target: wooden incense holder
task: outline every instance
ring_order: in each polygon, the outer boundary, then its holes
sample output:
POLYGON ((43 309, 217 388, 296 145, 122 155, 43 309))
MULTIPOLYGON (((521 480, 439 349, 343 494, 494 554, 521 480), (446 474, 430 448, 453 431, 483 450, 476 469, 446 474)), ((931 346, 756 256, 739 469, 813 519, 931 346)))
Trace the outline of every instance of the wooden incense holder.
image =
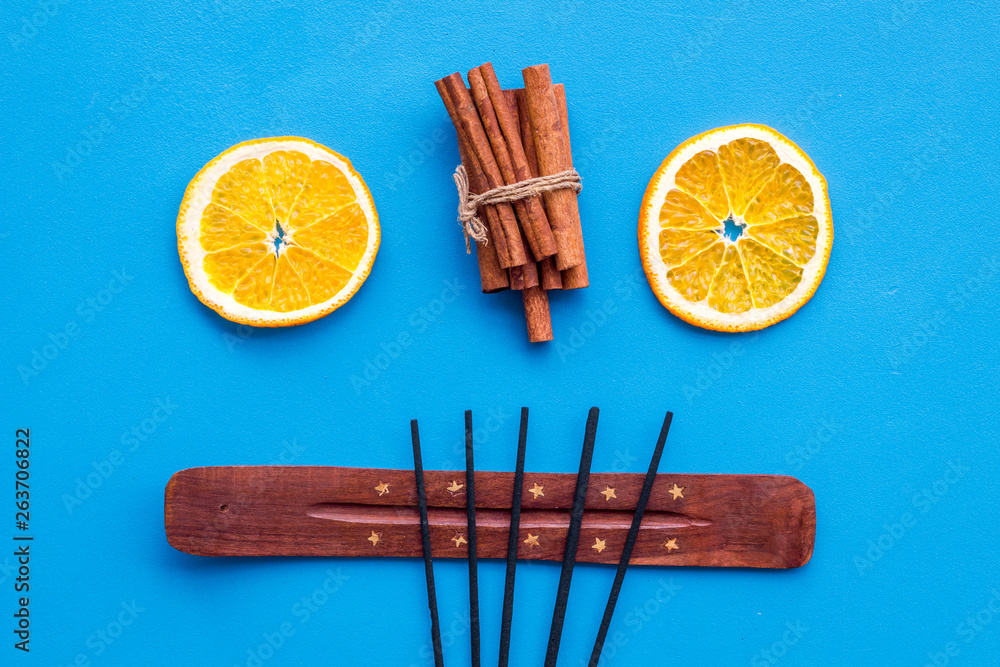
MULTIPOLYGON (((182 552, 207 556, 421 557, 422 549, 413 470, 304 466, 223 466, 190 468, 174 473, 165 490, 165 524, 168 543, 182 552)), ((803 566, 812 556, 815 532, 815 500, 811 489, 789 475, 660 474, 656 478, 631 561, 635 565, 789 568, 803 566)), ((639 473, 592 473, 590 480, 576 561, 614 564, 618 563, 645 475, 639 473)), ((577 475, 568 473, 524 473, 518 558, 562 561, 577 475)), ((426 471, 425 480, 433 557, 467 557, 465 472, 426 471)), ((478 558, 505 558, 507 550, 513 472, 476 472, 475 476, 478 558)))

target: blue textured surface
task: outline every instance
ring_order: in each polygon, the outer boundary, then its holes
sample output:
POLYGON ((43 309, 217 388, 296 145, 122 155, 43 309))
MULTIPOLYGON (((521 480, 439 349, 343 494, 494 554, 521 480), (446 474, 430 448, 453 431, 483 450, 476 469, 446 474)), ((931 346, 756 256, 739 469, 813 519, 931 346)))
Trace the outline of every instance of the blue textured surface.
MULTIPOLYGON (((407 421, 419 417, 428 469, 461 467, 462 410, 475 411, 482 470, 513 467, 519 405, 532 407, 528 470, 575 471, 588 406, 603 408, 593 469, 643 471, 666 408, 677 413, 662 469, 669 472, 794 473, 816 491, 819 515, 815 556, 805 568, 788 571, 635 568, 627 577, 607 648, 609 665, 1000 664, 1000 611, 996 487, 999 252, 996 244, 999 13, 994 4, 913 1, 653 3, 630 9, 576 2, 425 6, 393 0, 370 3, 107 2, 11 0, 0 11, 0 187, 4 191, 0 357, 4 438, 0 500, 0 545, 13 535, 13 430, 29 426, 32 436, 32 654, 13 650, 13 548, 0 549, 0 663, 101 665, 428 665, 429 627, 420 561, 203 559, 175 552, 162 534, 162 489, 173 471, 195 465, 293 463, 391 467, 411 466, 407 421), (805 149, 828 179, 837 235, 828 272, 815 297, 792 318, 755 335, 719 335, 688 326, 660 307, 641 275, 635 232, 640 200, 652 172, 671 148, 699 132, 740 121, 772 125, 805 149), (186 184, 208 160, 240 140, 289 134, 310 137, 350 157, 370 186, 381 217, 383 241, 372 275, 348 305, 321 321, 288 330, 248 330, 222 320, 190 294, 176 254, 175 217, 186 184), (516 294, 481 295, 454 221, 456 144, 432 81, 491 59, 504 85, 518 86, 520 67, 546 61, 568 90, 576 161, 586 183, 581 202, 592 287, 552 298, 557 344, 528 347, 516 294), (402 333, 413 339, 366 387, 351 384, 402 333), (337 592, 311 611, 299 601, 322 587, 330 569, 342 579, 337 592), (265 639, 283 627, 294 632, 270 651, 265 639), (444 307, 436 300, 451 284, 459 295, 444 307)), ((513 665, 541 663, 559 565, 523 563, 519 569, 513 665)), ((588 655, 614 569, 581 565, 574 578, 560 665, 579 665, 588 655)), ((469 664, 465 562, 448 560, 436 566, 448 665, 469 664)), ((502 586, 502 563, 481 566, 485 659, 495 660, 502 586)))

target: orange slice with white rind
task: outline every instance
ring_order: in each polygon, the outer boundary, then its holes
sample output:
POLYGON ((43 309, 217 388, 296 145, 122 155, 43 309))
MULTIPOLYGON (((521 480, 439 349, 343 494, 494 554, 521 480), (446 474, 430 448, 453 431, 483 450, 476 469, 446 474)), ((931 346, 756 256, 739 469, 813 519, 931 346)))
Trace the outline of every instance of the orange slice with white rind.
POLYGON ((747 124, 715 129, 683 142, 665 159, 647 186, 640 213, 638 235, 641 258, 651 288, 666 308, 689 323, 712 330, 739 332, 760 329, 787 318, 811 298, 823 278, 830 255, 834 233, 826 181, 809 158, 799 147, 778 132, 761 125, 747 124))
POLYGON ((378 217, 367 185, 345 157, 315 142, 295 136, 252 140, 232 147, 208 163, 190 182, 180 208, 177 224, 179 254, 192 291, 203 303, 231 321, 262 327, 298 325, 325 316, 349 300, 369 275, 381 237, 378 217))

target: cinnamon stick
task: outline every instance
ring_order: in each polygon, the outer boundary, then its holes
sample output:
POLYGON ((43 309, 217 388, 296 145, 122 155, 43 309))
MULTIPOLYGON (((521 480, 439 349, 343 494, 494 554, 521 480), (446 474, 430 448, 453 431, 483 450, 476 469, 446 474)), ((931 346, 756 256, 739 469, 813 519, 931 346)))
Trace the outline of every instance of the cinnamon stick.
MULTIPOLYGON (((568 162, 567 168, 572 168, 572 157, 568 119, 568 110, 564 85, 560 83, 553 86, 560 117, 568 162)), ((586 287, 590 284, 585 260, 577 266, 567 269, 563 272, 561 281, 563 289, 574 289, 586 287)), ((580 224, 578 201, 574 195, 573 200, 573 207, 577 227, 581 232, 580 240, 582 245, 582 231, 580 224)))
MULTIPOLYGON (((475 171, 481 175, 482 171, 472 149, 471 142, 464 129, 455 104, 445 84, 445 78, 434 82, 436 87, 456 130, 457 139, 461 154, 464 146, 465 154, 462 158, 462 162, 471 175, 471 171, 475 171), (469 158, 467 163, 465 157, 469 158)), ((510 261, 510 257, 503 228, 495 207, 485 207, 494 213, 486 216, 491 233, 489 239, 494 247, 494 251, 502 268, 506 268, 510 261)), ((485 183, 485 178, 483 174, 481 182, 485 183)))
MULTIPOLYGON (((550 176, 573 168, 564 86, 552 84, 547 64, 523 69, 525 89, 503 91, 490 62, 469 71, 469 90, 457 72, 434 83, 456 128, 462 162, 468 174, 470 193, 476 194, 539 176, 550 176)), ((553 340, 547 290, 586 287, 588 280, 576 192, 568 187, 513 202, 481 207, 477 214, 486 220, 487 235, 493 243, 477 244, 477 257, 484 292, 513 288, 521 291, 530 342, 553 340)))
MULTIPOLYGON (((548 66, 544 64, 525 68, 522 72, 524 78, 527 107, 540 175, 545 176, 555 174, 570 168, 561 120, 548 66)), ((557 244, 556 265, 562 271, 577 266, 584 262, 584 252, 576 202, 576 193, 571 189, 560 189, 544 193, 547 214, 557 244)))
POLYGON ((518 116, 520 132, 522 137, 522 143, 529 168, 530 173, 534 178, 539 175, 538 170, 537 157, 529 117, 526 98, 524 88, 509 91, 515 98, 517 105, 518 116))
POLYGON ((524 265, 517 267, 511 267, 510 274, 511 288, 517 290, 539 286, 540 282, 538 269, 531 252, 530 248, 525 241, 528 260, 524 265))
MULTIPOLYGON (((479 208, 478 215, 487 219, 486 229, 487 243, 475 241, 477 262, 480 273, 482 293, 493 293, 509 289, 509 280, 508 271, 500 266, 497 255, 495 242, 491 228, 499 226, 499 219, 494 208, 484 206, 479 208)), ((487 190, 484 178, 477 162, 468 154, 468 150, 460 140, 459 150, 462 163, 466 168, 469 178, 470 193, 479 194, 487 190)))
POLYGON ((524 284, 526 288, 531 287, 535 287, 539 285, 539 274, 537 265, 529 247, 525 249, 529 256, 528 261, 523 267, 524 284))
MULTIPOLYGON (((563 275, 556 266, 554 258, 550 257, 545 259, 538 263, 538 270, 540 277, 540 283, 544 290, 560 290, 564 288, 564 282, 563 275)), ((574 269, 570 269, 566 271, 571 271, 574 269)))
POLYGON ((530 342, 536 342, 551 341, 553 338, 547 293, 539 286, 522 289, 522 296, 528 333, 530 342))
MULTIPOLYGON (((529 177, 533 178, 538 176, 537 160, 527 112, 526 100, 523 89, 514 89, 504 91, 512 108, 516 113, 526 159, 529 170, 529 177)), ((563 285, 562 275, 556 266, 554 257, 547 257, 538 262, 538 269, 540 276, 540 283, 544 290, 562 289, 563 285)))
MULTIPOLYGON (((456 72, 441 80, 450 98, 459 121, 458 125, 463 129, 472 152, 478 161, 490 190, 505 184, 504 182, 476 108, 460 74, 456 72)), ((505 268, 522 265, 527 261, 514 211, 509 203, 501 203, 495 205, 500 221, 501 230, 494 230, 497 238, 497 252, 500 265, 505 268), (502 234, 504 243, 498 241, 502 234)))
MULTIPOLYGON (((490 63, 486 63, 469 71, 468 78, 473 97, 505 182, 510 185, 530 178, 528 164, 524 153, 517 121, 490 63)), ((514 207, 536 260, 555 254, 557 247, 539 195, 514 202, 514 207)))
POLYGON ((510 287, 512 290, 519 291, 523 290, 525 286, 524 270, 524 266, 518 266, 516 267, 511 267, 509 271, 510 283, 510 287))

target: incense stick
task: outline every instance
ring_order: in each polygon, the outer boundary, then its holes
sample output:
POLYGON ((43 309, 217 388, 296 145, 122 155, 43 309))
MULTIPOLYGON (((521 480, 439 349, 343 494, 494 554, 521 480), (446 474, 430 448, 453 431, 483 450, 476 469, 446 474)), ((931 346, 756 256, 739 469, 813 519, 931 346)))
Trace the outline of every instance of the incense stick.
POLYGON ((434 579, 426 495, 417 420, 411 420, 411 432, 414 462, 414 470, 421 525, 422 546, 427 586, 428 602, 431 619, 431 629, 435 666, 440 667, 444 665, 439 621, 434 579))
POLYGON ((571 516, 564 554, 561 573, 553 616, 545 662, 545 667, 555 667, 557 659, 578 543, 588 485, 599 412, 598 407, 593 407, 589 412, 571 516))
POLYGON ((522 497, 528 414, 528 407, 522 407, 517 454, 513 485, 506 568, 506 574, 502 615, 499 657, 498 667, 508 667, 516 566, 522 497))
POLYGON ((589 663, 589 667, 597 667, 623 581, 626 573, 639 531, 641 522, 650 496, 660 460, 670 427, 673 414, 668 411, 665 416, 661 430, 644 482, 610 593, 604 614, 589 663))
POLYGON ((466 475, 466 492, 468 543, 469 585, 470 607, 471 663, 473 667, 480 667, 480 628, 478 586, 478 574, 475 505, 475 491, 472 415, 471 410, 466 410, 465 415, 466 475))

